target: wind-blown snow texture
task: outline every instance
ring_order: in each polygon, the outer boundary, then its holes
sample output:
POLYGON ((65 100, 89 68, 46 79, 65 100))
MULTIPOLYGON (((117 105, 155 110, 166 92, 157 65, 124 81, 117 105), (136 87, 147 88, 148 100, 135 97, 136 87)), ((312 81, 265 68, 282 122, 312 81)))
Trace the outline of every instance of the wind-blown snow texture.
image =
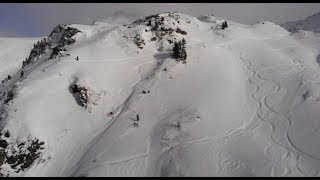
MULTIPOLYGON (((211 16, 192 17, 184 14, 172 13, 165 13, 137 20, 129 25, 113 25, 101 22, 90 25, 73 24, 65 27, 75 28, 80 31, 71 36, 76 42, 60 47, 67 49, 54 58, 48 58, 52 50, 48 49, 29 66, 26 75, 21 79, 17 74, 9 81, 0 86, 0 92, 6 92, 16 84, 14 97, 10 102, 1 106, 5 113, 3 133, 7 129, 11 133, 7 141, 13 144, 19 139, 34 137, 44 142, 41 154, 28 169, 16 172, 5 162, 1 167, 1 173, 11 176, 319 176, 320 164, 320 110, 320 66, 320 37, 316 34, 302 31, 293 35, 279 26, 269 22, 261 22, 250 26, 228 21, 228 27, 222 31, 221 26, 224 19, 211 16), (186 39, 187 63, 176 62, 172 57, 173 42, 181 40, 186 39), (155 18, 158 25, 156 29, 155 18)), ((60 41, 55 39, 54 44, 60 41)))

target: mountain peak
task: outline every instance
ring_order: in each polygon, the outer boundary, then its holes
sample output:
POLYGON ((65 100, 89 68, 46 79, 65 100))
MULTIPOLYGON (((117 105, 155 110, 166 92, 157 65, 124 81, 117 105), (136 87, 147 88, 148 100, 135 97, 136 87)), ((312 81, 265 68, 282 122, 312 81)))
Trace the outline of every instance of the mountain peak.
POLYGON ((299 30, 312 31, 318 33, 320 32, 320 12, 318 12, 302 20, 296 21, 287 22, 280 25, 281 26, 286 29, 290 32, 295 33, 299 31, 299 30))

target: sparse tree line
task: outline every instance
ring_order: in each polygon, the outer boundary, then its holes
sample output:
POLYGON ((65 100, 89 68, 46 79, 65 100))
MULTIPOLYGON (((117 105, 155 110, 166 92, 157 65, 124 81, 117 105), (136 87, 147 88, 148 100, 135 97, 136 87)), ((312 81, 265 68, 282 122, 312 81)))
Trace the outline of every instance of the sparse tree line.
POLYGON ((43 38, 43 39, 39 41, 35 44, 34 43, 33 50, 32 48, 29 56, 29 57, 25 59, 22 63, 22 66, 23 68, 31 62, 31 60, 38 56, 41 56, 39 55, 44 54, 47 47, 47 46, 51 46, 52 44, 52 42, 47 38, 43 38))
POLYGON ((45 53, 46 49, 50 49, 53 51, 50 55, 50 59, 54 58, 58 55, 60 51, 66 51, 66 49, 62 47, 66 46, 64 45, 69 45, 75 43, 75 39, 72 38, 76 33, 81 32, 78 29, 70 27, 65 27, 68 25, 64 24, 60 25, 60 24, 53 29, 48 38, 44 38, 36 43, 31 50, 29 57, 26 58, 22 63, 22 68, 23 68, 29 64, 30 64, 32 60, 41 55, 45 53), (58 44, 54 47, 52 47, 53 43, 58 44), (55 43, 54 40, 58 40, 55 43))
POLYGON ((5 79, 0 82, 3 83, 7 81, 11 80, 11 76, 9 74, 5 79))
MULTIPOLYGON (((11 89, 6 92, 3 92, 1 96, 0 97, 0 101, 1 101, 3 97, 4 99, 4 103, 7 104, 11 101, 12 101, 15 95, 15 91, 14 93, 16 86, 15 84, 11 89)), ((1 121, 1 116, 0 119, 1 121)))

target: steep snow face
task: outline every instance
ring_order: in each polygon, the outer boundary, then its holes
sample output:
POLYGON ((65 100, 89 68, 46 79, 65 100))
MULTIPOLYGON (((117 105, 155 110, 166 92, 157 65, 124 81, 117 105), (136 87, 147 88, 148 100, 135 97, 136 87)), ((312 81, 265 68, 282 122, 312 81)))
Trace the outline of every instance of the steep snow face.
POLYGON ((297 21, 289 22, 288 22, 281 24, 282 27, 293 33, 300 31, 298 30, 312 31, 318 33, 320 32, 320 12, 311 16, 306 18, 307 19, 297 21))
POLYGON ((6 140, 14 148, 18 149, 18 140, 35 137, 44 143, 39 156, 28 169, 17 172, 7 163, 2 164, 1 173, 11 176, 318 176, 320 171, 319 134, 319 64, 319 38, 313 34, 297 34, 293 36, 281 27, 269 22, 263 22, 250 26, 228 21, 228 28, 221 30, 221 23, 226 20, 209 16, 194 17, 177 13, 163 13, 136 20, 132 24, 116 26, 101 22, 90 25, 75 25, 64 26, 49 38, 49 44, 40 56, 33 57, 34 62, 27 66, 25 78, 13 77, 11 82, 0 86, 2 92, 16 84, 15 93, 10 103, 1 106, 7 113, 4 131, 9 130, 10 136, 6 140), (178 62, 172 58, 172 50, 174 42, 186 39, 187 63, 178 62), (65 39, 62 35, 69 28, 77 29, 65 39), (59 47, 58 55, 52 56, 55 47, 59 47))
POLYGON ((0 55, 0 80, 2 80, 6 77, 11 74, 19 68, 17 67, 22 67, 22 62, 28 55, 33 45, 37 40, 41 39, 41 37, 37 38, 2 38, 4 37, 0 38, 0 50, 1 48, 0 55))

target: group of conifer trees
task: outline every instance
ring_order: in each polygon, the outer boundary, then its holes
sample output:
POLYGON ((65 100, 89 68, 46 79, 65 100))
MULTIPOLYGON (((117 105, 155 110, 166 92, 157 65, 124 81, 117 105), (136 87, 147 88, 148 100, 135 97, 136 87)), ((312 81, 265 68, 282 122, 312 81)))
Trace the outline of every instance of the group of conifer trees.
POLYGON ((183 38, 181 41, 177 42, 174 43, 173 52, 173 57, 179 61, 183 61, 185 63, 187 58, 186 47, 186 40, 183 38))

